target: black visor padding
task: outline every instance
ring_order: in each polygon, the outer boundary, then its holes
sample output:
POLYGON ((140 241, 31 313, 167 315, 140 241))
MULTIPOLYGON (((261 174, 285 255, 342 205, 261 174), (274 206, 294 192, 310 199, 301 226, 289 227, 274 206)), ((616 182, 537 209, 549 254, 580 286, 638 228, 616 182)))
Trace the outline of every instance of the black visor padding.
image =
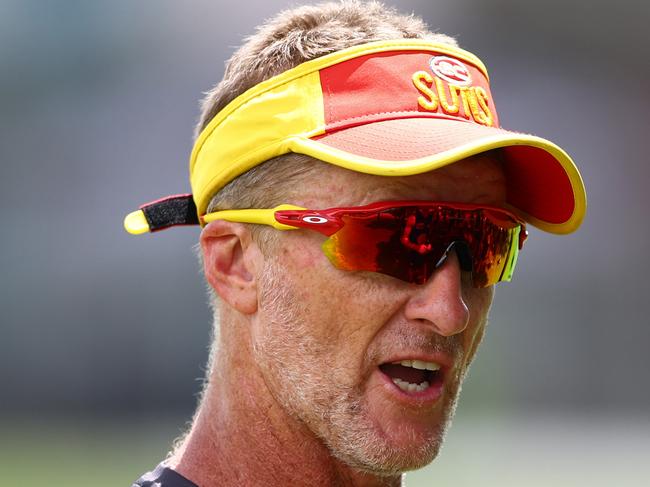
POLYGON ((191 194, 172 196, 144 205, 140 208, 144 214, 147 221, 152 232, 178 225, 198 225, 199 221, 196 207, 191 194))

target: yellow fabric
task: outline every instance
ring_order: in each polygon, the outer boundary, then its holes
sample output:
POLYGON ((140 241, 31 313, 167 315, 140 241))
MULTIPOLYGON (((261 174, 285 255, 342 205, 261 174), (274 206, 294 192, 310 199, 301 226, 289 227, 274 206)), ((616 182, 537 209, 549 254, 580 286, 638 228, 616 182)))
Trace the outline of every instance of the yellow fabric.
POLYGON ((200 215, 205 212, 211 196, 228 182, 261 162, 288 152, 287 141, 297 134, 305 136, 316 135, 325 126, 323 102, 318 70, 267 91, 261 96, 252 98, 232 112, 224 122, 216 125, 197 153, 191 174, 191 182, 195 201, 200 215))

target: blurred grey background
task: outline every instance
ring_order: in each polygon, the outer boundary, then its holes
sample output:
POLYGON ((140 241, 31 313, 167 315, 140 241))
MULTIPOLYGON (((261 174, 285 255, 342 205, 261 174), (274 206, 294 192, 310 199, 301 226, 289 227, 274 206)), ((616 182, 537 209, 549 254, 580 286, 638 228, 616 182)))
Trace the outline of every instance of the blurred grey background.
MULTIPOLYGON (((275 1, 72 1, 0 0, 0 276, 0 472, 10 485, 85 485, 83 475, 103 472, 94 485, 125 485, 158 461, 192 414, 207 354, 210 322, 204 287, 193 251, 199 231, 186 228, 134 239, 122 230, 122 217, 145 202, 170 194, 189 191, 187 163, 201 94, 220 79, 227 58, 256 25, 279 10, 301 2, 275 1)), ((410 485, 427 485, 434 480, 467 485, 612 485, 642 485, 650 478, 650 380, 650 325, 648 317, 650 170, 646 145, 650 136, 650 2, 636 1, 394 0, 388 4, 423 17, 433 29, 458 37, 461 46, 480 56, 490 71, 494 96, 503 126, 548 137, 570 153, 582 171, 589 201, 587 218, 579 233, 563 238, 532 231, 513 283, 499 286, 486 341, 463 393, 460 410, 446 450, 436 464, 413 475, 410 485)))

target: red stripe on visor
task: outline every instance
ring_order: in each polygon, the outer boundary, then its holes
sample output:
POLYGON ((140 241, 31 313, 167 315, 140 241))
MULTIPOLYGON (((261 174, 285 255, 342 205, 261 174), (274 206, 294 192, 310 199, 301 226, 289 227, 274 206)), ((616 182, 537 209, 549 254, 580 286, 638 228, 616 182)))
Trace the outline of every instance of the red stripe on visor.
POLYGON ((488 81, 484 73, 472 64, 447 55, 423 51, 394 51, 363 56, 320 70, 326 126, 326 132, 330 132, 357 125, 381 120, 411 117, 426 117, 452 119, 498 127, 498 118, 493 103, 488 81))

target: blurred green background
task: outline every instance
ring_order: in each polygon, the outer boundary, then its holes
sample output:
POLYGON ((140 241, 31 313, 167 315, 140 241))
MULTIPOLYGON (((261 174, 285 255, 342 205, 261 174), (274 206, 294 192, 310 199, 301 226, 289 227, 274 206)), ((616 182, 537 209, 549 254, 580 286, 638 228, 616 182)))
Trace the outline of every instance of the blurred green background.
MULTIPOLYGON (((0 251, 0 486, 124 486, 157 464, 191 417, 207 356, 210 316, 193 248, 199 233, 183 228, 155 238, 133 238, 122 232, 122 217, 142 203, 169 194, 188 191, 187 162, 199 99, 223 74, 223 64, 243 38, 268 16, 297 2, 252 0, 246 4, 219 1, 115 0, 111 2, 0 0, 0 215, 3 221, 0 251)), ((513 282, 499 287, 486 340, 465 386, 457 417, 439 461, 407 477, 407 485, 502 486, 650 486, 650 421, 648 285, 650 229, 648 223, 650 168, 646 143, 650 132, 649 2, 469 0, 443 1, 391 1, 399 10, 419 14, 435 29, 458 37, 461 45, 480 56, 490 70, 493 92, 503 126, 548 137, 570 152, 581 168, 589 198, 588 216, 580 232, 562 239, 532 230, 513 282)))
MULTIPOLYGON (((406 474, 404 484, 408 487, 426 487, 435 485, 461 487, 488 486, 517 486, 538 487, 559 486, 592 486, 597 487, 646 486, 648 482, 648 442, 650 426, 628 418, 599 416, 594 417, 549 415, 507 414, 498 413, 484 414, 467 413, 462 406, 442 452, 437 460, 426 468, 406 474)), ((75 419, 34 418, 2 422, 2 441, 0 445, 0 470, 3 486, 55 486, 78 487, 90 485, 97 487, 128 486, 147 469, 153 468, 168 451, 168 446, 178 433, 183 423, 180 417, 149 416, 145 418, 93 418, 75 419)))

